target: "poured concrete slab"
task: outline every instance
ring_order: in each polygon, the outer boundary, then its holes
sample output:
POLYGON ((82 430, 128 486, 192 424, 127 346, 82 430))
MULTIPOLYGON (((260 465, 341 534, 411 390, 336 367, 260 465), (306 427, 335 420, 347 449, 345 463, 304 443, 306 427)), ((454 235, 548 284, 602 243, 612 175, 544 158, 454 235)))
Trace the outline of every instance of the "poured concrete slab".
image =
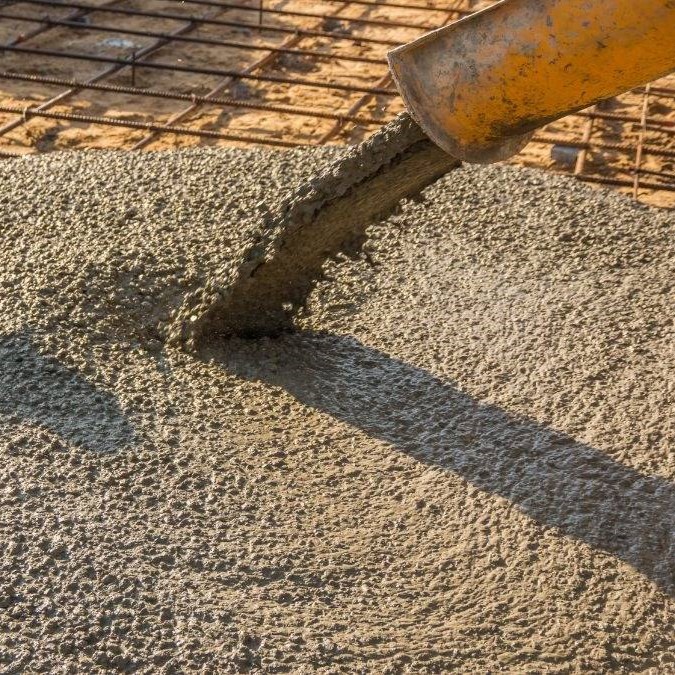
POLYGON ((233 150, 156 154, 66 153, 1 164, 0 211, 0 474, 0 662, 3 670, 270 671, 487 672, 666 670, 672 667, 673 485, 675 216, 561 178, 513 168, 462 168, 370 232, 369 259, 335 262, 313 297, 299 333, 272 340, 215 342, 196 356, 164 347, 163 338, 184 298, 236 254, 267 203, 336 154, 325 149, 281 154, 233 150))

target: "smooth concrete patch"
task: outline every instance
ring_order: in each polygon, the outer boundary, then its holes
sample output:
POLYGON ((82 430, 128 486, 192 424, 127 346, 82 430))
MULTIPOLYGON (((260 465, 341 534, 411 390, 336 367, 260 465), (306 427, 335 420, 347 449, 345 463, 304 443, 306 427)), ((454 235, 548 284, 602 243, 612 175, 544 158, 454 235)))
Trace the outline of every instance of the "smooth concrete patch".
POLYGON ((164 346, 162 335, 185 298, 237 253, 268 203, 297 181, 311 176, 336 150, 306 152, 195 151, 166 154, 66 153, 0 164, 0 289, 0 472, 0 669, 10 672, 73 670, 335 672, 562 672, 667 671, 673 667, 673 485, 675 216, 562 178, 511 168, 460 168, 384 223, 371 228, 366 257, 331 263, 296 334, 272 340, 218 342, 194 357, 164 346))

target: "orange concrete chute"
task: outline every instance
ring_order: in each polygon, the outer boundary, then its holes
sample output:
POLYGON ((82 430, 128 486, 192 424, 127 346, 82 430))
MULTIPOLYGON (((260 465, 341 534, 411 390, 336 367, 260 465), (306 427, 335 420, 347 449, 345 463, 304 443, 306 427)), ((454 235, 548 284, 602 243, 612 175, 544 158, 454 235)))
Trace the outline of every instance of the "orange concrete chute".
POLYGON ((524 146, 534 130, 553 120, 675 71, 675 0, 504 0, 489 8, 424 36, 389 53, 389 62, 396 83, 411 114, 434 142, 451 155, 468 161, 481 162, 497 161, 516 153, 524 146))

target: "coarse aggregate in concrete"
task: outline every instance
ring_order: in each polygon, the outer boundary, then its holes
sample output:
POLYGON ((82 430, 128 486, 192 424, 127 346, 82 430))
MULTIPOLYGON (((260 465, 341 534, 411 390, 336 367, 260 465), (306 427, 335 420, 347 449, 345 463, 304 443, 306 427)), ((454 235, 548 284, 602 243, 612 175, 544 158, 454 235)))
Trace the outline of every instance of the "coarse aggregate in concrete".
POLYGON ((551 175, 504 167, 460 168, 403 206, 401 212, 369 230, 368 258, 331 263, 296 333, 276 339, 220 341, 193 356, 162 343, 174 311, 239 251, 267 203, 338 155, 329 149, 283 153, 230 149, 150 154, 80 153, 45 155, 0 165, 0 672, 668 672, 675 668, 673 636, 675 345, 675 216, 551 175))

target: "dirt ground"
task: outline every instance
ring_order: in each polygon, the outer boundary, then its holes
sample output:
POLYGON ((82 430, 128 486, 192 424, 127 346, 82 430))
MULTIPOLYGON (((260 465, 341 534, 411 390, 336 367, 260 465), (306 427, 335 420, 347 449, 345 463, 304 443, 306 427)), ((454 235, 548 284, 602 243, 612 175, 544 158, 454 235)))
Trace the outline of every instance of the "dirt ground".
POLYGON ((675 399, 673 214, 551 174, 511 167, 459 168, 370 232, 369 258, 335 261, 313 296, 298 332, 273 340, 216 342, 195 357, 162 345, 161 330, 183 298, 236 253, 267 202, 335 156, 332 148, 283 152, 207 148, 170 153, 53 153, 0 164, 0 288, 0 668, 4 672, 120 672, 467 673, 672 672, 675 575, 673 426, 675 399))
MULTIPOLYGON (((356 106, 361 114, 386 122, 403 107, 398 97, 372 96, 312 87, 143 69, 137 69, 133 78, 128 68, 105 78, 105 83, 143 87, 205 95, 216 85, 224 86, 224 95, 252 102, 301 106, 345 114, 356 106)), ((339 59, 340 54, 384 59, 387 45, 333 41, 327 38, 304 37, 220 26, 202 26, 189 32, 192 36, 243 41, 249 44, 286 46, 330 52, 330 60, 283 54, 255 71, 263 74, 365 86, 391 86, 385 65, 357 63, 339 59)), ((638 140, 675 151, 675 100, 672 94, 651 94, 647 112, 663 126, 644 130, 639 122, 643 109, 643 95, 634 92, 609 102, 603 112, 630 116, 635 121, 595 120, 591 138, 597 143, 627 143, 625 151, 594 148, 587 155, 585 173, 606 179, 633 181, 638 140)), ((33 118, 4 134, 0 150, 22 153, 88 148, 131 148, 141 141, 148 150, 199 145, 247 145, 241 142, 152 133, 147 131, 62 120, 33 118)), ((222 131, 311 144, 335 144, 360 142, 377 128, 310 117, 218 106, 200 106, 181 122, 191 128, 222 131)), ((459 0, 436 12, 297 0, 268 1, 265 7, 321 14, 324 19, 265 15, 266 24, 341 31, 354 37, 384 39, 403 44, 421 34, 423 29, 381 27, 349 23, 344 19, 359 18, 405 22, 433 27, 449 20, 448 8, 476 9, 487 4, 459 0)), ((55 111, 108 116, 126 120, 166 122, 190 103, 103 92, 81 91, 51 108, 55 111)), ((21 44, 43 48, 75 51, 122 58, 152 43, 154 38, 56 27, 21 44)), ((551 144, 531 143, 514 161, 519 164, 572 173, 579 152, 565 147, 565 141, 581 141, 588 130, 588 119, 574 115, 546 128, 543 133, 559 140, 560 151, 553 150, 551 144)), ((147 58, 151 61, 243 70, 270 53, 186 43, 176 43, 147 58)), ((3 53, 1 69, 85 80, 105 69, 107 65, 15 53, 3 53)), ((235 21, 257 22, 257 13, 234 9, 222 10, 168 0, 122 0, 110 6, 173 13, 183 16, 215 16, 235 21)), ((5 105, 34 106, 63 91, 63 87, 0 79, 0 98, 5 105)), ((97 24, 168 33, 183 25, 182 21, 91 12, 87 18, 97 24)), ((646 155, 641 162, 642 179, 649 182, 672 182, 675 175, 675 158, 646 155)), ((33 22, 0 20, 0 41, 7 42, 36 27, 33 22)), ((675 192, 639 189, 636 194, 643 200, 664 207, 675 207, 675 192)), ((2 10, 15 15, 44 16, 48 8, 13 2, 2 10)), ((67 16, 73 10, 50 6, 48 14, 54 18, 67 16)), ((0 125, 19 119, 17 114, 0 113, 0 125)), ((656 84, 674 88, 675 77, 656 84)), ((103 6, 106 0, 91 0, 90 5, 103 6)), ((620 188, 631 195, 633 188, 620 188)))

